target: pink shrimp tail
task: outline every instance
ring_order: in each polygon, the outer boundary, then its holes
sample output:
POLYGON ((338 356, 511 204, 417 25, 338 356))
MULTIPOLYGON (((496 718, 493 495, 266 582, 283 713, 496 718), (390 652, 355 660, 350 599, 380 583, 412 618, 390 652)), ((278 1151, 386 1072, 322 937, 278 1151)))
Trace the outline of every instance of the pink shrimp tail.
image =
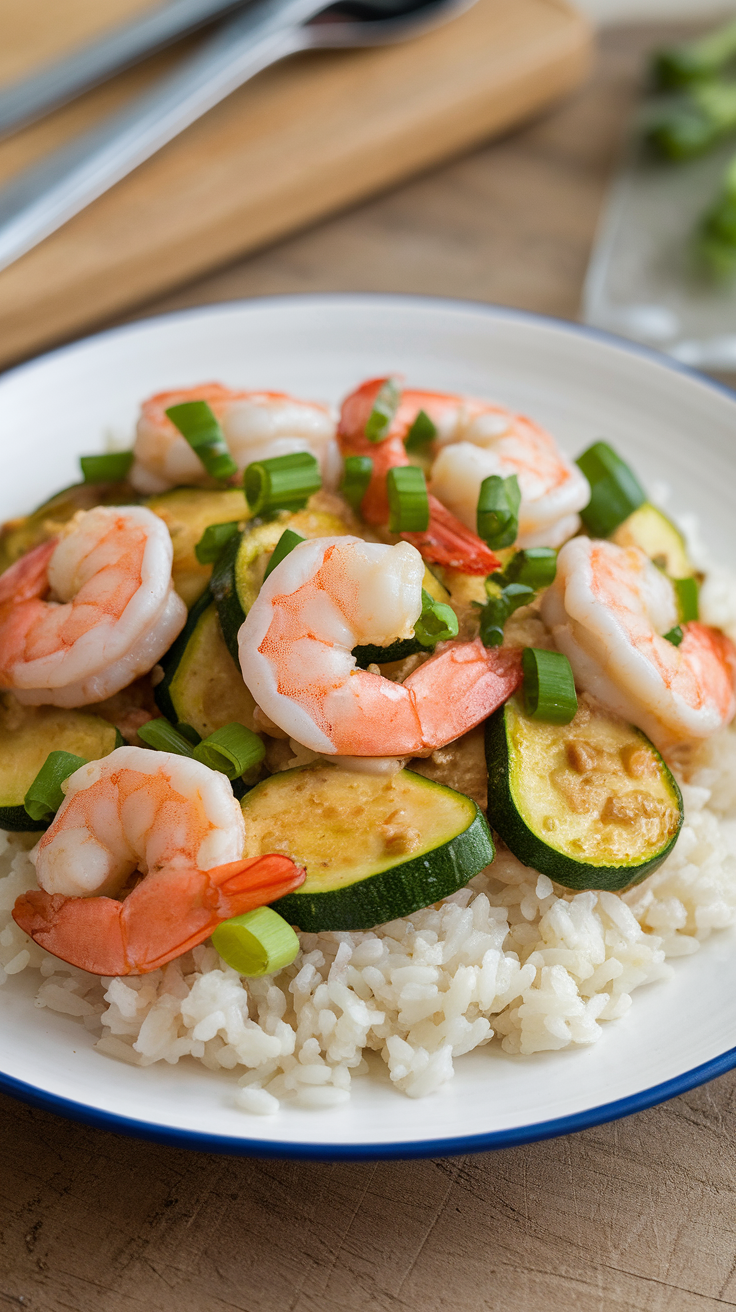
POLYGON ((411 691, 420 723, 423 742, 434 749, 453 741, 483 721, 511 696, 522 681, 521 648, 485 648, 478 637, 474 642, 446 644, 443 650, 421 666, 405 680, 403 686, 411 691))
POLYGON ((57 544, 57 538, 53 538, 38 545, 21 557, 0 576, 0 615, 4 606, 9 603, 15 606, 44 596, 48 589, 48 564, 57 544))
MULTIPOLYGON (((372 478, 361 503, 360 512, 365 522, 375 526, 385 526, 389 516, 386 480, 389 469, 410 464, 403 441, 408 425, 405 417, 394 421, 387 437, 382 442, 372 443, 365 435, 366 425, 379 391, 388 378, 369 379, 346 398, 342 406, 338 432, 338 438, 343 455, 368 455, 373 461, 372 478)), ((430 518, 428 528, 420 533, 402 533, 401 537, 416 547, 426 561, 472 575, 485 576, 499 569, 499 559, 482 540, 453 515, 434 496, 429 496, 430 518)))
POLYGON ((149 973, 202 943, 222 921, 276 900, 297 888, 305 880, 305 871, 288 858, 277 853, 239 860, 207 871, 169 869, 147 876, 123 902, 107 897, 72 898, 39 890, 23 893, 16 901, 12 915, 17 924, 40 946, 66 962, 96 975, 109 976, 149 973))

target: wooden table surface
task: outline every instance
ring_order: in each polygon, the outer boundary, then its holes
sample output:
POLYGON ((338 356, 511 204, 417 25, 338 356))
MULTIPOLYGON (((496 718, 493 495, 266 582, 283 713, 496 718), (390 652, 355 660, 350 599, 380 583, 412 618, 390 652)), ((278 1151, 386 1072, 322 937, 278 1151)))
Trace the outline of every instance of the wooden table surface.
MULTIPOLYGON (((0 1100, 0 1306, 46 1312, 393 1312, 570 1312, 712 1312, 736 1304, 736 1072, 653 1110, 573 1136, 502 1152, 433 1161, 328 1165, 206 1156, 138 1142, 70 1123, 5 1098, 0 1100)), ((574 318, 596 217, 635 88, 640 53, 653 34, 622 30, 608 35, 593 84, 558 111, 515 135, 148 307, 141 314, 216 300, 280 292, 345 289, 398 290, 495 300, 574 318)))

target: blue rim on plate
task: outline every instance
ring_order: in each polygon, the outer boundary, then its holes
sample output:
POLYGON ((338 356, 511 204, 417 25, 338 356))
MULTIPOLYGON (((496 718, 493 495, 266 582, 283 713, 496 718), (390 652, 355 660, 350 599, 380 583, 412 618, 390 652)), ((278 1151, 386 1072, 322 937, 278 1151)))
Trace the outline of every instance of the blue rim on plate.
MULTIPOLYGON (((637 1113, 694 1089, 736 1068, 736 1046, 689 1071, 627 1097, 555 1119, 488 1133, 418 1141, 361 1145, 332 1145, 223 1136, 167 1127, 106 1112, 51 1093, 0 1072, 0 1090, 21 1101, 78 1122, 139 1139, 202 1152, 270 1158, 334 1161, 357 1161, 438 1157, 514 1147, 580 1131, 637 1113)), ((0 381, 21 373, 43 361, 70 353, 89 341, 127 335, 145 325, 207 315, 214 310, 233 309, 288 302, 323 304, 350 298, 460 309, 493 318, 510 318, 529 323, 552 324, 568 333, 605 342, 629 354, 638 355, 736 400, 735 390, 660 352, 598 328, 514 308, 455 298, 363 292, 269 296, 218 303, 139 320, 64 346, 0 375, 0 381)))

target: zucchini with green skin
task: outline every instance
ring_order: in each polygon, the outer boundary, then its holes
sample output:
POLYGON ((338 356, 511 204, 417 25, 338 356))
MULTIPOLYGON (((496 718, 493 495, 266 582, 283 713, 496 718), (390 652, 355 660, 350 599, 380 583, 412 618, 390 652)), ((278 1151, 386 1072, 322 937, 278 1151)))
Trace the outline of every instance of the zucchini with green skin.
POLYGON ((212 573, 212 564, 202 564, 196 557, 195 549, 206 529, 212 525, 236 521, 245 524, 250 515, 242 488, 212 489, 192 487, 181 487, 147 498, 145 504, 166 523, 171 536, 173 549, 172 578, 176 590, 188 606, 192 607, 207 587, 212 573))
POLYGON ((202 739, 231 722, 241 723, 251 730, 256 728, 253 717, 255 702, 243 681, 239 666, 235 664, 222 636, 217 611, 208 589, 192 608, 185 627, 161 662, 165 676, 153 691, 158 710, 173 724, 182 723, 191 725, 202 739))
POLYGON ((476 803, 464 795, 405 769, 390 777, 351 772, 327 763, 300 767, 272 775, 249 792, 241 803, 246 825, 245 857, 273 851, 286 853, 305 868, 308 876, 300 889, 275 903, 278 913, 305 932, 366 929, 409 914, 456 892, 493 860, 494 850, 488 826, 476 803))
POLYGON ((125 742, 116 727, 98 716, 81 711, 47 706, 23 707, 14 702, 3 707, 0 723, 0 829, 22 832, 42 830, 48 828, 48 822, 32 820, 24 808, 24 799, 29 788, 51 751, 63 751, 90 760, 97 760, 107 755, 125 742))
POLYGON ((678 785, 656 749, 643 733, 582 696, 576 717, 566 725, 546 723, 526 716, 520 696, 515 695, 486 721, 486 758, 488 773, 488 817, 492 826, 520 861, 568 888, 616 891, 637 883, 658 868, 673 849, 683 821, 683 805, 678 785))
POLYGON ((634 511, 611 535, 611 540, 621 547, 638 546, 661 569, 673 579, 692 577, 695 571, 688 557, 684 537, 668 517, 655 506, 647 502, 634 511))

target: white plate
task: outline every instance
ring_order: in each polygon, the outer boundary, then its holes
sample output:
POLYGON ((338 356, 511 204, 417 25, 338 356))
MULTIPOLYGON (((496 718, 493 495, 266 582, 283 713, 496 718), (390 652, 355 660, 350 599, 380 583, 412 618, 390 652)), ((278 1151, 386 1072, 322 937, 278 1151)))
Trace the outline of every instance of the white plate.
MULTIPOLYGON (((571 454, 603 435, 632 460, 646 485, 671 483, 673 509, 699 513, 713 548, 735 566, 736 396, 656 355, 585 329, 503 309, 423 298, 351 295, 279 298, 208 308, 139 323, 61 350, 0 379, 3 450, 0 519, 25 510, 77 477, 77 456, 101 450, 105 429, 129 437, 140 398, 154 391, 213 378, 235 386, 282 389, 333 401, 370 374, 403 371, 415 386, 487 395, 529 413, 551 429, 571 454)), ((352 1102, 326 1114, 285 1107, 275 1118, 256 1118, 237 1111, 232 1099, 236 1076, 211 1074, 193 1062, 134 1069, 94 1052, 92 1038, 74 1020, 33 1006, 37 972, 12 977, 0 991, 0 1088, 52 1110, 123 1132, 212 1151, 331 1158, 433 1155, 515 1144, 581 1128, 647 1107, 736 1066, 736 934, 715 934, 698 954, 677 963, 674 981, 638 991, 627 1017, 608 1026, 595 1047, 511 1059, 491 1046, 457 1060, 457 1075, 440 1093, 420 1102, 395 1093, 380 1062, 369 1077, 355 1081, 352 1102)))

